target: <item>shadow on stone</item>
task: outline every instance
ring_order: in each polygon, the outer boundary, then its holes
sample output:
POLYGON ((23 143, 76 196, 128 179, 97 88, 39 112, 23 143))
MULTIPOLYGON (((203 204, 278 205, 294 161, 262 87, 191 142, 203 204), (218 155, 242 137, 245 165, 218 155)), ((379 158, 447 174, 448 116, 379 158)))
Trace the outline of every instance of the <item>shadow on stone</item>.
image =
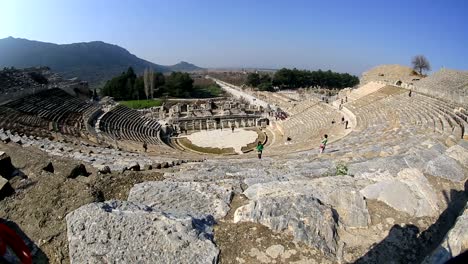
POLYGON ((388 236, 355 262, 356 264, 373 263, 420 263, 439 246, 448 232, 454 225, 457 218, 463 210, 467 202, 468 193, 467 189, 468 185, 468 180, 465 184, 464 191, 457 191, 452 189, 449 194, 445 192, 443 193, 448 204, 447 209, 443 211, 435 223, 430 226, 427 230, 420 232, 419 228, 413 225, 407 225, 403 227, 399 225, 394 225, 389 232, 388 236))

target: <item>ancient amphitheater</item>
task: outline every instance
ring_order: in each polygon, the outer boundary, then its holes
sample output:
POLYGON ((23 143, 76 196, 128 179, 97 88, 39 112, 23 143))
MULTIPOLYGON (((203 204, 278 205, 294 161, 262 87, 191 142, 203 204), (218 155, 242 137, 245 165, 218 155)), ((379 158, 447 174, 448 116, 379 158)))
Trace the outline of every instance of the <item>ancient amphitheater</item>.
MULTIPOLYGON (((468 250, 468 214, 466 185, 468 174, 468 106, 467 101, 468 73, 443 70, 421 80, 381 73, 374 80, 368 74, 360 87, 342 92, 327 103, 315 94, 249 92, 216 79, 233 97, 219 103, 203 102, 195 106, 178 103, 168 108, 136 111, 107 99, 97 102, 77 98, 62 89, 49 87, 17 97, 11 96, 0 103, 0 220, 19 232, 36 263, 357 263, 442 263, 468 250), (206 132, 207 142, 218 142, 222 128, 227 132, 250 133, 253 137, 236 146, 233 153, 215 154, 183 145, 184 140, 206 142, 196 138, 195 133, 206 132), (252 149, 259 138, 265 143, 264 156, 260 161, 252 149), (318 147, 324 133, 330 136, 325 153, 319 154, 318 147), (149 146, 146 153, 142 146, 144 141, 149 146)), ((9 88, 1 88, 4 95, 9 88)))

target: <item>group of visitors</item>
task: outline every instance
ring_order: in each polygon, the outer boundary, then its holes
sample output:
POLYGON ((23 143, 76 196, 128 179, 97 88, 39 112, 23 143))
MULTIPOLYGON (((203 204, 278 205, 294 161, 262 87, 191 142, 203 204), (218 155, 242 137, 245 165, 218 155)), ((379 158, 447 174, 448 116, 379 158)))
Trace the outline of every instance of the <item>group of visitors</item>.
POLYGON ((278 120, 285 120, 287 118, 287 114, 284 112, 276 112, 275 115, 275 119, 278 120))

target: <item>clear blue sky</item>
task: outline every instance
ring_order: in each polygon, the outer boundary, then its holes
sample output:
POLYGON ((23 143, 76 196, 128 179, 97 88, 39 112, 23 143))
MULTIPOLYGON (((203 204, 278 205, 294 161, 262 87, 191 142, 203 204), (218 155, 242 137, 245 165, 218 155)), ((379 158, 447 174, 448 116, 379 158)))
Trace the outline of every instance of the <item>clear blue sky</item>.
POLYGON ((409 65, 412 55, 423 54, 427 56, 434 70, 444 67, 468 70, 468 1, 464 0, 405 0, 381 1, 377 0, 353 1, 323 0, 319 1, 295 0, 282 1, 272 0, 139 0, 0 0, 0 38, 11 36, 55 43, 67 43, 100 40, 122 46, 139 57, 161 64, 173 64, 182 60, 188 61, 204 67, 293 67, 311 69, 330 69, 358 74, 372 66, 393 63, 409 65))

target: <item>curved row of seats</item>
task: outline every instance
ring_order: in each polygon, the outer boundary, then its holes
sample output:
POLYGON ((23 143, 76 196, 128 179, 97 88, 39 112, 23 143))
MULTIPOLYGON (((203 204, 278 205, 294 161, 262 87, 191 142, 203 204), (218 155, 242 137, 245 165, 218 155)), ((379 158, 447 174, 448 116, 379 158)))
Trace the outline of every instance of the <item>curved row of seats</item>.
POLYGON ((337 156, 352 153, 352 159, 361 159, 363 154, 366 159, 389 154, 393 155, 405 153, 426 140, 431 140, 435 142, 445 142, 450 137, 454 142, 466 136, 467 118, 466 111, 453 111, 461 107, 459 106, 416 93, 409 97, 406 90, 393 87, 385 87, 378 91, 345 105, 345 106, 356 115, 357 125, 350 134, 331 146, 334 150, 333 156, 337 156))
POLYGON ((113 140, 119 140, 121 139, 139 142, 145 142, 156 145, 161 144, 159 137, 159 133, 161 126, 159 122, 145 117, 137 111, 121 105, 118 105, 102 115, 96 124, 101 132, 106 136, 113 140))
POLYGON ((406 91, 402 89, 389 96, 388 93, 399 88, 393 87, 386 87, 381 90, 366 97, 361 100, 358 100, 346 105, 356 116, 358 125, 356 129, 368 128, 376 124, 375 122, 383 123, 394 122, 400 122, 396 125, 399 127, 404 126, 435 131, 447 136, 452 135, 457 139, 466 136, 466 128, 468 127, 466 111, 454 111, 461 107, 420 94, 414 93, 410 98, 406 93, 406 91))
POLYGON ((43 137, 47 137, 49 134, 49 121, 33 115, 24 114, 13 109, 1 106, 0 109, 0 128, 17 132, 18 133, 33 135, 43 137))
POLYGON ((291 115, 296 115, 305 111, 312 107, 320 102, 320 100, 316 98, 309 98, 309 99, 298 102, 294 102, 290 103, 292 104, 291 107, 286 111, 291 115))
MULTIPOLYGON (((404 151, 411 146, 411 142, 418 142, 424 138, 428 138, 444 142, 450 137, 454 141, 467 137, 468 125, 468 116, 466 110, 463 106, 444 101, 414 92, 410 98, 407 90, 393 86, 386 86, 374 92, 355 100, 350 100, 344 106, 356 116, 356 127, 352 127, 352 131, 348 136, 333 144, 336 148, 345 151, 351 151, 376 155, 380 155, 382 150, 395 146, 401 147, 400 151, 404 151), (410 142, 407 146, 402 142, 410 142)), ((332 140, 343 133, 338 129, 343 129, 341 123, 341 113, 322 103, 308 104, 299 104, 302 111, 296 113, 286 120, 277 122, 284 135, 282 140, 276 140, 272 150, 279 145, 278 152, 296 151, 317 143, 322 134, 329 134, 332 140), (335 120, 335 125, 331 124, 331 120, 335 120), (287 143, 288 136, 291 140, 287 143)), ((337 156, 342 151, 337 151, 337 156)))
POLYGON ((278 121, 277 124, 280 127, 284 134, 282 139, 277 139, 273 146, 274 147, 278 147, 278 151, 283 152, 293 150, 297 150, 309 147, 310 143, 319 141, 323 134, 329 133, 331 131, 344 130, 342 126, 339 122, 342 116, 338 111, 326 104, 315 101, 312 105, 307 103, 304 104, 309 107, 283 121, 278 121))
POLYGON ((3 105, 1 109, 2 114, 0 120, 2 127, 3 128, 22 133, 36 134, 42 136, 51 131, 78 136, 84 131, 83 113, 97 107, 91 103, 77 98, 58 88, 45 90, 13 101, 3 105))

